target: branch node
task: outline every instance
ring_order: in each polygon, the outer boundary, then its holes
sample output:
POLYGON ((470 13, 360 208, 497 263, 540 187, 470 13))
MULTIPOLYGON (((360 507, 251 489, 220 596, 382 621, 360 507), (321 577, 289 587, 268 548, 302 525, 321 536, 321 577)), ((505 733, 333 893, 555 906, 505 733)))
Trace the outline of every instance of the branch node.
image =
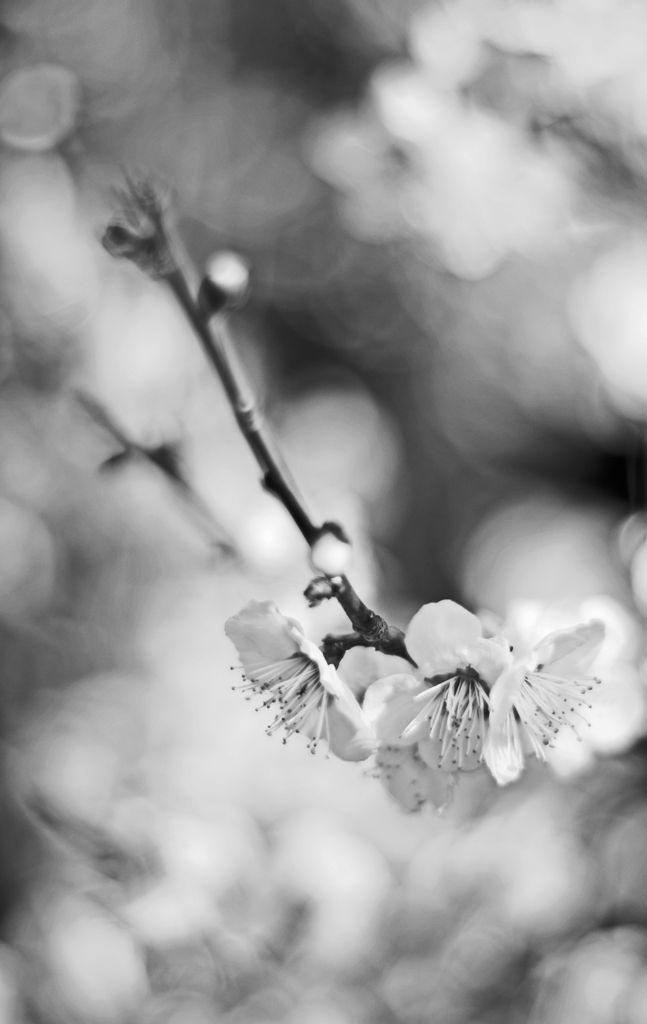
POLYGON ((320 646, 320 648, 327 662, 334 665, 337 668, 346 652, 355 647, 367 647, 372 646, 357 632, 348 634, 338 635, 329 634, 325 636, 320 646))

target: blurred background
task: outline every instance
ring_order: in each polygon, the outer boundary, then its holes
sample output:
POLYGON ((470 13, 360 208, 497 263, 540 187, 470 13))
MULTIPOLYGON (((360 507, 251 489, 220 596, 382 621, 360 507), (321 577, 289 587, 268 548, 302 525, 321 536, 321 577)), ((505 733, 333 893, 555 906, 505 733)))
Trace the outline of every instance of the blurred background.
MULTIPOLYGON (((4 0, 0 8, 0 806, 0 1024, 262 1024, 562 1024, 647 1024, 647 765, 644 682, 647 577, 647 7, 638 0, 4 0), (333 603, 311 612, 301 595, 309 579, 306 546, 280 505, 259 487, 257 471, 195 341, 165 288, 105 254, 99 243, 125 170, 154 172, 175 188, 178 232, 199 265, 218 248, 241 252, 252 265, 251 301, 231 318, 236 343, 313 515, 340 519, 354 538, 353 581, 365 600, 402 627, 422 602, 452 597, 494 622, 511 614, 531 633, 598 616, 607 623, 602 695, 583 743, 564 735, 548 768, 533 763, 520 783, 500 791, 483 771, 466 774, 446 814, 404 815, 366 770, 264 735, 262 718, 231 689, 236 653, 223 634, 223 621, 251 598, 270 598, 318 638, 348 625, 333 603), (159 469, 179 460, 189 491, 159 469), (144 450, 122 459, 124 434, 144 450)), ((348 683, 389 673, 388 659, 357 650, 341 666, 348 683)))

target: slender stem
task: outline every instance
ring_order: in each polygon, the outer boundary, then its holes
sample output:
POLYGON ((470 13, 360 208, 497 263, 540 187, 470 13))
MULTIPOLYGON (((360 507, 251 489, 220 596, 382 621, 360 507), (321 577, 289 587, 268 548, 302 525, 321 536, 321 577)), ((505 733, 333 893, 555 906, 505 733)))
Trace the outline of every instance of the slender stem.
POLYGON ((227 344, 226 324, 221 314, 211 322, 199 307, 181 270, 177 268, 168 274, 165 278, 195 330, 205 353, 220 378, 237 421, 262 471, 264 484, 282 503, 310 546, 320 537, 321 529, 315 525, 297 494, 295 485, 288 481, 288 473, 240 368, 236 368, 227 344))

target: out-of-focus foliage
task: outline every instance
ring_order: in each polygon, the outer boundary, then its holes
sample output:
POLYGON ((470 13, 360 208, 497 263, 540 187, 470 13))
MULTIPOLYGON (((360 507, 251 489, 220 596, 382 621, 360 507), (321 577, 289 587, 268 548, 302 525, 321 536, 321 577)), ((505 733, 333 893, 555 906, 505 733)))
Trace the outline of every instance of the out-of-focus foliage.
MULTIPOLYGON (((359 1024, 481 1024, 642 1023, 647 1016, 647 760, 644 738, 644 617, 647 607, 645 298, 646 8, 630 0, 262 0, 7 0, 1 11, 0 143, 0 729, 0 1023, 359 1024), (354 539, 353 581, 363 598, 404 626, 421 601, 455 596, 499 623, 513 600, 527 636, 597 616, 609 627, 603 703, 584 742, 557 745, 550 772, 533 763, 522 782, 501 792, 482 771, 469 773, 444 817, 404 815, 364 770, 262 735, 266 720, 232 690, 234 653, 222 625, 251 598, 272 599, 316 636, 347 627, 334 602, 310 612, 300 596, 309 574, 304 542, 280 505, 259 487, 256 469, 191 333, 164 288, 108 256, 97 243, 124 168, 151 170, 175 186, 179 233, 197 261, 224 247, 250 258, 253 297, 233 319, 235 337, 298 483, 319 519, 339 518, 354 539), (206 507, 196 505, 145 457, 111 462, 120 445, 74 398, 79 387, 97 398, 124 432, 151 450, 179 441, 182 469, 206 507)), ((390 672, 381 656, 354 650, 340 666, 348 685, 390 672)))

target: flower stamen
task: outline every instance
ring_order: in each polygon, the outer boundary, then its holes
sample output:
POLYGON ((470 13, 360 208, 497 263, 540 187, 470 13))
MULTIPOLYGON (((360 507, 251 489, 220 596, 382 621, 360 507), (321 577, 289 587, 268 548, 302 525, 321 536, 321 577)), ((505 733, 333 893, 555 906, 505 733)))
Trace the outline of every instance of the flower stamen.
POLYGON ((257 710, 278 704, 280 709, 273 720, 266 728, 266 733, 271 736, 282 727, 286 732, 285 742, 292 733, 299 733, 315 714, 317 715, 314 732, 308 743, 308 748, 314 753, 322 737, 329 740, 330 734, 327 712, 330 696, 321 683, 318 666, 299 653, 287 659, 266 664, 253 670, 253 675, 244 676, 245 682, 233 688, 246 692, 248 699, 257 694, 264 697, 257 710))
POLYGON ((582 740, 577 729, 590 724, 580 709, 589 709, 593 706, 583 697, 601 682, 595 678, 583 677, 570 679, 543 672, 532 672, 524 675, 515 702, 515 712, 526 731, 535 755, 546 760, 545 748, 554 746, 556 736, 565 725, 571 728, 578 740, 582 740))
POLYGON ((426 738, 431 742, 438 767, 448 771, 467 770, 477 766, 483 759, 483 748, 489 711, 489 702, 485 688, 475 671, 465 670, 444 680, 413 698, 416 703, 426 703, 402 732, 401 739, 406 740, 419 731, 424 722, 428 722, 429 731, 426 738))

